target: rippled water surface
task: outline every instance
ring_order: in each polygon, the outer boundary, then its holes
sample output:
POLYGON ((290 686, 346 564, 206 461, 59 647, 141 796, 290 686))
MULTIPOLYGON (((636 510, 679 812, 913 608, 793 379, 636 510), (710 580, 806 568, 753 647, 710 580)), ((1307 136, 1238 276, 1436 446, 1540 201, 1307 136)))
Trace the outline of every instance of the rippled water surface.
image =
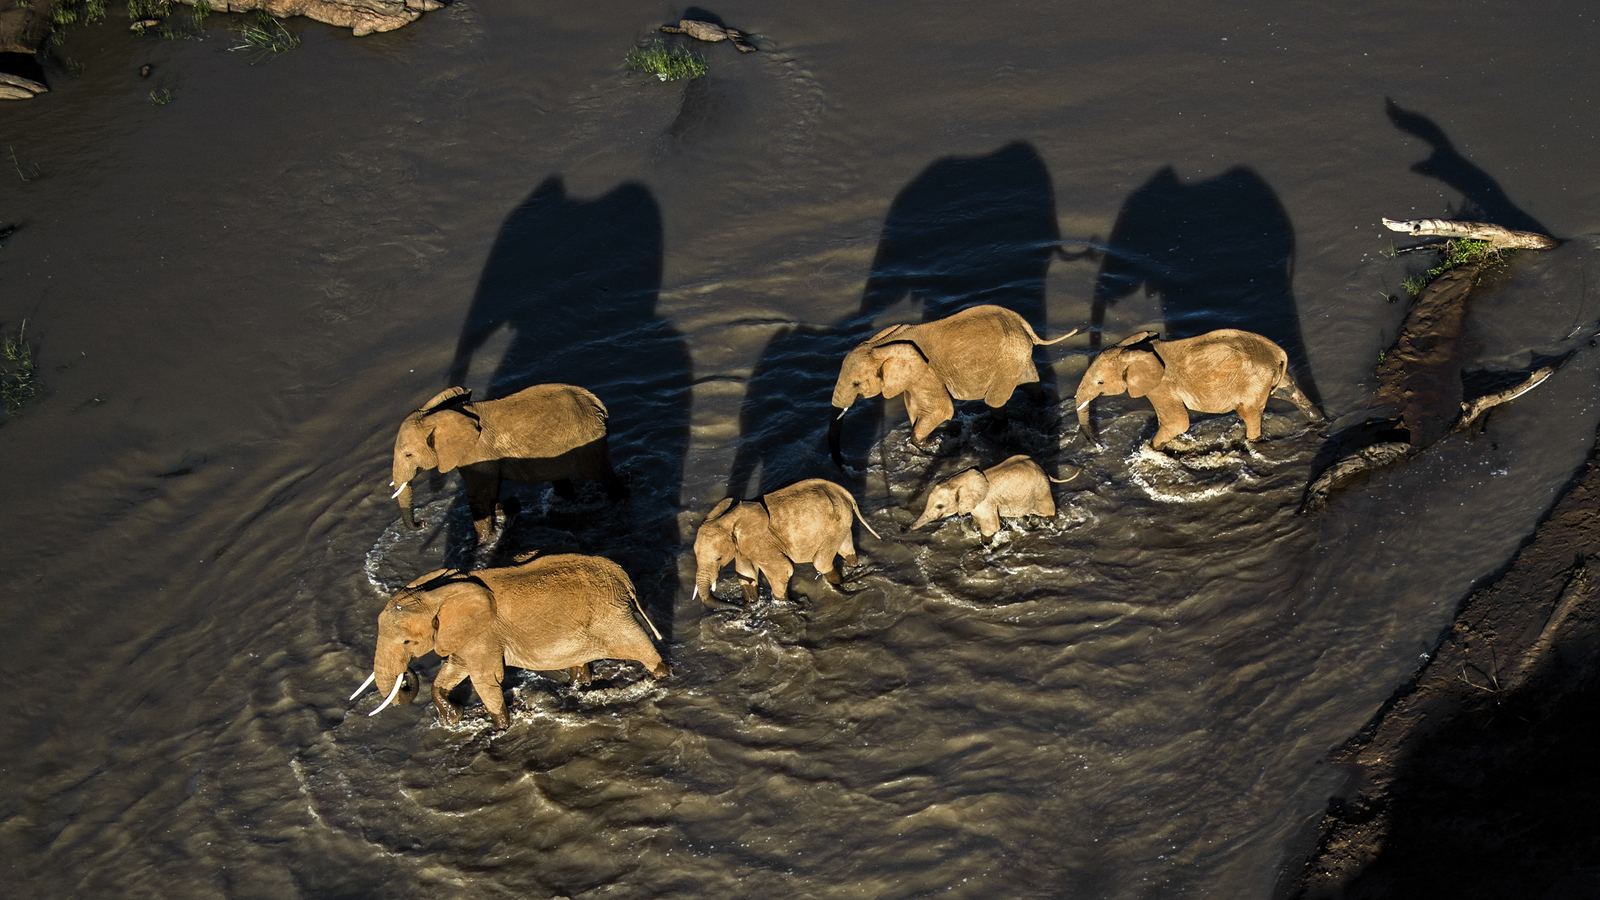
POLYGON ((1463 215, 1570 237, 1600 232, 1593 17, 1576 3, 1526 13, 1465 7, 1037 4, 1003 9, 953 4, 731 4, 712 11, 757 36, 760 54, 703 44, 711 74, 686 86, 626 73, 622 55, 681 8, 620 2, 565 6, 460 0, 399 32, 359 39, 298 20, 299 49, 252 66, 214 15, 200 40, 130 37, 120 18, 70 33, 43 98, 0 107, 1 141, 41 178, 1 176, 0 325, 28 324, 47 393, 0 426, 1 569, 11 642, 0 666, 13 702, 1 725, 0 853, 18 897, 748 897, 777 892, 826 897, 1271 897, 1344 775, 1325 760, 1417 666, 1472 585, 1502 566, 1593 446, 1600 274, 1591 237, 1511 261, 1473 300, 1468 368, 1506 371, 1576 349, 1550 382, 1401 468, 1357 484, 1318 517, 1296 515, 1326 435, 1276 401, 1254 446, 1235 417, 1201 417, 1169 456, 1147 448, 1156 420, 1145 401, 1105 397, 1093 409, 1108 449, 1093 453, 1076 433, 1071 395, 1091 348, 1146 327, 1177 336, 1230 325, 1282 342, 1305 389, 1342 425, 1363 417, 1376 363, 1404 317, 1400 283, 1430 260, 1402 253, 1379 217, 1463 215), (664 633, 673 676, 655 683, 634 664, 600 663, 587 691, 552 673, 513 672, 513 726, 494 733, 475 698, 454 728, 421 703, 367 716, 380 698, 345 699, 369 670, 385 592, 441 565, 501 565, 532 549, 599 553, 623 564, 664 633), (393 431, 404 414, 453 382, 487 398, 552 379, 585 384, 607 403, 627 501, 518 486, 515 518, 497 545, 474 550, 456 475, 418 480, 419 532, 403 529, 387 487, 393 431), (1086 331, 1035 356, 1053 393, 1045 406, 962 404, 930 454, 910 447, 901 403, 861 403, 845 417, 845 473, 826 458, 827 400, 844 351, 882 326, 937 317, 980 302, 1016 308, 1045 335, 1086 331), (849 485, 881 540, 856 529, 863 560, 840 593, 800 567, 791 601, 713 613, 691 600, 693 531, 711 504, 817 475, 849 485), (1056 518, 1015 520, 987 545, 967 519, 907 533, 934 479, 1023 452, 1080 477, 1056 488, 1056 518))

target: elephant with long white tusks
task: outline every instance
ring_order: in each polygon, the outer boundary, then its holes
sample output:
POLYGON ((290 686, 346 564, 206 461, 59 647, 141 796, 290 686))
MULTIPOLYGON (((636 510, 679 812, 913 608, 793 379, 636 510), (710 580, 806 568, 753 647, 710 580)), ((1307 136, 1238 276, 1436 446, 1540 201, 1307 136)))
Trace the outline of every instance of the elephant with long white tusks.
POLYGON ((1233 329, 1221 329, 1191 338, 1172 341, 1159 341, 1152 332, 1141 332, 1102 352, 1088 367, 1076 392, 1076 409, 1080 430, 1092 446, 1102 447, 1090 421, 1090 403, 1099 396, 1126 393, 1135 398, 1148 397, 1157 414, 1159 427, 1151 448, 1158 451, 1189 428, 1188 410, 1206 413, 1236 412, 1245 423, 1247 441, 1261 438, 1261 416, 1270 397, 1290 400, 1312 423, 1324 422, 1324 417, 1298 387, 1288 368, 1287 354, 1279 345, 1260 335, 1233 329))
POLYGON ((1037 463, 1026 455, 1016 455, 986 470, 972 468, 942 481, 931 490, 923 512, 909 528, 915 530, 931 522, 950 516, 971 514, 986 542, 998 532, 1001 518, 1034 515, 1050 518, 1056 515, 1057 509, 1050 487, 1050 482, 1063 483, 1073 480, 1082 470, 1075 468, 1069 478, 1057 479, 1047 475, 1037 463))
POLYGON ((375 715, 394 703, 410 704, 418 690, 408 667, 412 659, 433 652, 445 660, 434 680, 432 697, 441 720, 450 725, 460 720, 462 710, 447 698, 450 691, 468 677, 497 729, 510 725, 501 685, 507 665, 542 671, 567 670, 577 681, 589 662, 599 659, 635 660, 654 677, 665 677, 670 672, 640 621, 660 640, 661 635, 639 604, 633 583, 619 566, 604 558, 571 554, 540 556, 516 566, 475 571, 439 570, 419 578, 386 602, 380 615, 373 671, 351 697, 352 701, 372 684, 388 692, 382 704, 367 715, 375 715))
POLYGON ((912 423, 912 441, 923 446, 933 430, 954 416, 954 400, 982 400, 993 409, 1003 407, 1019 386, 1033 385, 1032 392, 1042 396, 1038 371, 1032 360, 1033 348, 1057 343, 1077 333, 1077 329, 1052 340, 1040 339, 1023 317, 1001 306, 980 305, 922 325, 899 325, 885 329, 851 350, 842 363, 831 402, 836 413, 830 423, 829 446, 835 464, 843 467, 840 445, 843 414, 859 398, 906 396, 905 404, 912 423))
POLYGON ((627 492, 612 468, 608 447, 607 409, 593 394, 583 388, 562 384, 541 384, 497 400, 473 403, 469 389, 454 387, 441 392, 411 414, 400 424, 394 447, 391 483, 403 519, 410 528, 419 527, 412 513, 411 480, 426 468, 444 472, 460 468, 479 541, 486 542, 495 529, 501 480, 509 479, 530 482, 555 481, 575 476, 599 481, 614 498, 627 492))

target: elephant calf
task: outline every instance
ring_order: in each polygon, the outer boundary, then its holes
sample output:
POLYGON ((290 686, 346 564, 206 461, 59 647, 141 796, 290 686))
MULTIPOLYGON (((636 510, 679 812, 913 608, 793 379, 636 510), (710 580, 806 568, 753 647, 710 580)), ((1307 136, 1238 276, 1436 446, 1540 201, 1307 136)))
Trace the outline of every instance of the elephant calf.
POLYGON ((697 564, 695 596, 708 606, 719 606, 712 595, 720 570, 733 561, 747 605, 756 601, 758 575, 764 575, 776 599, 785 600, 795 563, 809 562, 836 587, 843 580, 834 566, 834 557, 843 556, 847 564, 856 565, 857 557, 852 538, 853 518, 858 518, 874 537, 880 537, 865 520, 851 494, 841 486, 821 479, 809 479, 764 495, 759 501, 736 501, 727 497, 714 507, 698 531, 694 545, 697 564))
POLYGON ((939 483, 930 492, 924 511, 911 527, 913 531, 930 522, 949 516, 971 514, 986 542, 999 531, 1001 517, 1014 517, 1032 514, 1047 517, 1054 517, 1057 511, 1048 482, 1064 483, 1073 479, 1081 470, 1066 479, 1057 479, 1047 476, 1039 465, 1026 455, 1016 455, 986 470, 969 469, 939 483))
POLYGON ((503 730, 510 723, 501 686, 506 665, 533 670, 576 670, 599 658, 637 660, 656 678, 670 672, 634 616, 634 611, 661 638, 639 605, 633 583, 619 566, 605 558, 568 554, 536 557, 518 566, 474 571, 439 570, 414 581, 388 601, 380 615, 373 673, 351 697, 352 701, 374 682, 390 691, 383 703, 369 715, 375 715, 393 702, 410 703, 416 689, 403 690, 410 661, 431 651, 444 659, 433 684, 432 698, 442 721, 454 725, 462 711, 446 695, 463 680, 469 678, 496 727, 503 730))
POLYGON ((562 384, 534 385, 502 399, 472 404, 469 389, 454 387, 439 393, 402 422, 394 445, 392 482, 404 522, 415 529, 410 482, 423 469, 436 468, 441 473, 460 468, 479 541, 486 542, 493 533, 499 508, 500 482, 505 479, 533 482, 552 481, 577 476, 601 482, 614 497, 626 492, 612 468, 607 443, 607 409, 593 394, 583 388, 562 384))
POLYGON ((1075 394, 1080 429, 1091 443, 1100 446, 1090 421, 1089 405, 1097 396, 1126 393, 1135 398, 1148 396, 1158 416, 1159 428, 1151 447, 1158 451, 1189 428, 1188 410, 1209 413, 1237 412, 1245 424, 1247 441, 1260 439, 1260 420, 1269 397, 1276 396, 1290 401, 1314 423, 1325 419, 1298 387, 1288 370, 1287 355, 1277 344, 1258 334, 1232 329, 1223 329, 1177 341, 1160 341, 1150 332, 1141 332, 1102 352, 1088 367, 1075 394))

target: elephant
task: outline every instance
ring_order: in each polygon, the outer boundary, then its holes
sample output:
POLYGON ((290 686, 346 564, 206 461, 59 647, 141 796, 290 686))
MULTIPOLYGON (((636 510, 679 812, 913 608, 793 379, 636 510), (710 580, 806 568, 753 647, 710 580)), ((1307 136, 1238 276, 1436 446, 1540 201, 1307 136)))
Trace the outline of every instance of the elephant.
MULTIPOLYGON (((472 404, 469 389, 454 386, 438 394, 402 422, 394 445, 392 482, 404 522, 411 528, 420 527, 412 512, 411 480, 422 470, 436 467, 441 473, 460 468, 478 539, 486 543, 494 530, 499 508, 499 491, 502 478, 540 483, 579 475, 602 483, 614 498, 626 492, 612 468, 607 443, 607 409, 590 391, 566 384, 537 384, 501 399, 472 404)), ((560 483, 557 490, 571 490, 560 483)))
POLYGON ((657 679, 671 672, 633 615, 635 609, 659 641, 662 637, 640 607, 633 583, 620 566, 604 558, 571 554, 537 556, 516 566, 473 571, 438 570, 415 580, 386 602, 380 616, 372 674, 351 697, 352 701, 371 685, 392 686, 382 705, 368 715, 375 715, 392 703, 411 703, 417 691, 407 676, 410 660, 432 651, 445 660, 433 683, 432 698, 441 720, 450 725, 460 721, 462 710, 448 699, 448 692, 469 677, 497 730, 510 724, 501 687, 506 665, 541 671, 568 669, 575 677, 593 659, 637 660, 657 679))
POLYGON ((835 555, 842 555, 849 566, 858 564, 852 537, 853 515, 876 537, 880 537, 865 519, 847 489, 822 479, 808 479, 772 492, 755 501, 722 500, 712 509, 699 529, 693 546, 697 564, 695 595, 708 607, 728 606, 717 602, 712 594, 721 568, 733 561, 748 606, 756 601, 758 574, 765 576, 776 600, 786 600, 794 563, 809 562, 835 587, 843 581, 834 566, 835 555))
POLYGON ((1090 422, 1089 405, 1097 396, 1126 393, 1135 398, 1148 396, 1158 416, 1159 428, 1151 447, 1158 451, 1189 428, 1188 410, 1207 413, 1237 412, 1245 423, 1247 441, 1260 439, 1260 418, 1270 396, 1289 400, 1314 423, 1325 421, 1322 414, 1301 391, 1288 371, 1287 354, 1277 344, 1258 334, 1232 329, 1222 329, 1182 340, 1160 341, 1153 332, 1141 332, 1102 352, 1089 365, 1076 392, 1077 413, 1080 429, 1091 444, 1103 448, 1090 422))
POLYGON ((929 323, 888 327, 852 349, 843 361, 831 403, 837 414, 830 425, 829 444, 834 463, 842 468, 840 441, 843 415, 858 397, 906 395, 906 405, 913 427, 912 440, 921 447, 934 429, 954 416, 953 400, 982 400, 992 408, 1002 408, 1020 385, 1033 385, 1031 393, 1042 396, 1038 372, 1032 360, 1033 347, 1054 344, 1077 333, 1077 329, 1052 340, 1042 340, 1019 314, 996 305, 979 305, 929 323))
POLYGON ((936 484, 929 495, 924 511, 909 529, 915 530, 930 522, 949 516, 971 514, 986 542, 999 531, 1001 517, 1032 515, 1054 517, 1057 510, 1048 482, 1067 483, 1081 473, 1081 468, 1064 480, 1047 476, 1041 467, 1027 455, 1018 454, 986 470, 971 468, 936 484))

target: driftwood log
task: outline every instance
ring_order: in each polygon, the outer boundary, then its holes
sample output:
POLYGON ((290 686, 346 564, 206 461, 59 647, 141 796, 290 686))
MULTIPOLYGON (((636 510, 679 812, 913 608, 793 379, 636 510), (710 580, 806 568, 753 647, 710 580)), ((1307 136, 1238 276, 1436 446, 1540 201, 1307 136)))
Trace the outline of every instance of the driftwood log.
POLYGON ((1515 231, 1487 223, 1461 222, 1437 219, 1395 220, 1384 218, 1382 223, 1390 230, 1418 236, 1433 236, 1484 241, 1496 249, 1523 249, 1546 250, 1559 246, 1561 242, 1555 238, 1533 232, 1515 231))
POLYGON ((695 39, 710 42, 730 41, 741 52, 755 52, 758 48, 749 41, 749 34, 715 23, 683 18, 675 25, 662 25, 660 30, 665 33, 681 33, 695 39))

